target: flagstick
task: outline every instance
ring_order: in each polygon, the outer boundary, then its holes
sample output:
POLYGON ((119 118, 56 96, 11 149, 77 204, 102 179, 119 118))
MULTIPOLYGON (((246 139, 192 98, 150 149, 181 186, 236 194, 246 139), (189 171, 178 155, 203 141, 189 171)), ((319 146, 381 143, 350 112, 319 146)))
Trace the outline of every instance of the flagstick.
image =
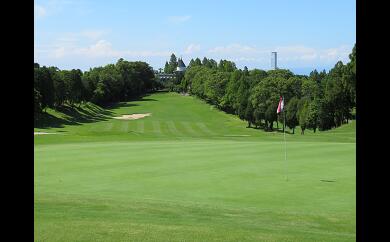
POLYGON ((285 151, 285 157, 286 171, 285 170, 286 175, 286 179, 288 182, 288 174, 287 170, 288 172, 287 165, 287 156, 286 145, 285 130, 286 129, 285 122, 285 110, 283 110, 284 120, 284 124, 283 124, 284 126, 283 131, 284 135, 285 151))

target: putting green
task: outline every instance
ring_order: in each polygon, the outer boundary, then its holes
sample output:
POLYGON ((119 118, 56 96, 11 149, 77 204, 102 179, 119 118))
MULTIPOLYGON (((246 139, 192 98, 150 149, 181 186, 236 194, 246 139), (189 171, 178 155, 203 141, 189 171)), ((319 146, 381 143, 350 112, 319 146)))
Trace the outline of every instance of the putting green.
MULTIPOLYGON (((266 132, 246 127, 246 123, 231 115, 225 114, 195 98, 171 93, 158 93, 145 97, 139 101, 125 103, 103 110, 91 105, 84 106, 83 114, 102 114, 98 120, 85 120, 71 124, 52 123, 50 127, 35 128, 37 132, 57 133, 62 135, 35 135, 35 204, 35 241, 249 241, 356 241, 355 159, 355 121, 332 131, 312 133, 308 130, 304 136, 297 129, 295 135, 287 134, 287 162, 284 161, 283 132, 266 132), (111 117, 151 112, 151 116, 135 120, 118 120, 111 117)), ((52 115, 61 118, 61 114, 50 111, 52 115)))

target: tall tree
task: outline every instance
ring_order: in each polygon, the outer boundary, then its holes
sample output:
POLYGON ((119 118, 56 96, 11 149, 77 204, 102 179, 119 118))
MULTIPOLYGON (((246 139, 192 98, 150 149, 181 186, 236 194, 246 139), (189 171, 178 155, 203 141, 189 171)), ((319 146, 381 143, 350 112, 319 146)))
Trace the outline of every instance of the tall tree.
POLYGON ((315 133, 319 125, 319 102, 316 98, 315 100, 311 101, 308 106, 307 111, 306 124, 308 129, 313 129, 314 133, 315 133))
POLYGON ((34 112, 37 113, 41 112, 42 108, 41 107, 41 96, 38 90, 34 87, 34 112))
POLYGON ((165 62, 164 71, 164 73, 171 73, 169 64, 167 63, 169 62, 165 62))
POLYGON ((170 58, 169 65, 169 72, 167 73, 173 73, 176 69, 178 65, 178 61, 176 56, 174 56, 176 55, 172 53, 170 58))
POLYGON ((299 124, 298 115, 298 109, 299 99, 296 97, 294 97, 290 99, 285 108, 285 112, 284 110, 286 116, 285 117, 286 126, 293 130, 293 135, 295 132, 295 127, 299 124))
POLYGON ((209 61, 205 56, 202 61, 202 65, 207 66, 205 67, 210 67, 209 62, 209 61))
POLYGON ((45 112, 47 107, 54 107, 54 98, 55 100, 54 91, 54 86, 50 71, 46 66, 45 66, 38 68, 34 68, 34 81, 36 90, 40 93, 41 97, 41 107, 45 112))
POLYGON ((298 115, 299 125, 301 129, 301 134, 304 135, 304 132, 307 127, 307 121, 308 105, 309 101, 305 99, 301 99, 300 104, 299 102, 298 115))
POLYGON ((252 123, 254 123, 255 122, 254 117, 254 113, 252 105, 250 101, 248 100, 247 99, 247 104, 246 106, 244 119, 248 122, 248 127, 250 128, 252 123))
POLYGON ((196 58, 195 61, 195 66, 201 66, 202 64, 200 59, 198 58, 196 58))
POLYGON ((61 106, 65 103, 66 99, 66 87, 63 79, 58 68, 50 68, 53 81, 55 96, 55 102, 56 106, 61 106))

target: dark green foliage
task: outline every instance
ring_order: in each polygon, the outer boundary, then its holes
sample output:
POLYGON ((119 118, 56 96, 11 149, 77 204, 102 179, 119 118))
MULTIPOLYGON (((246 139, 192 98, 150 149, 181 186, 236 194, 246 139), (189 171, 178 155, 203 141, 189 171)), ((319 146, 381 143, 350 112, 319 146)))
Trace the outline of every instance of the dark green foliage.
POLYGON ((245 111, 244 118, 242 119, 247 120, 248 124, 248 127, 251 127, 251 124, 255 122, 254 113, 252 105, 248 100, 247 103, 245 111))
POLYGON ((165 64, 164 69, 164 73, 169 73, 169 74, 173 73, 176 69, 178 65, 178 62, 176 57, 175 54, 172 53, 170 59, 169 64, 167 61, 165 64))
POLYGON ((200 59, 198 58, 196 58, 194 62, 195 62, 194 65, 195 66, 201 66, 202 64, 200 59))
POLYGON ((202 65, 207 66, 205 67, 210 67, 209 62, 209 61, 205 56, 202 61, 202 65))
POLYGON ((176 55, 172 53, 170 59, 168 66, 169 66, 168 71, 165 73, 173 73, 176 69, 178 65, 178 61, 176 56, 174 56, 176 55))
POLYGON ((301 91, 301 96, 309 99, 312 100, 317 97, 320 97, 320 91, 319 86, 315 80, 315 79, 309 77, 302 80, 301 91))
POLYGON ((307 123, 308 109, 309 101, 306 99, 301 99, 298 105, 298 117, 299 125, 301 129, 301 134, 304 134, 304 132, 307 127, 307 123))
POLYGON ((215 72, 215 71, 205 80, 204 87, 204 95, 206 100, 211 103, 217 106, 217 107, 221 107, 222 101, 225 91, 226 85, 228 81, 229 74, 222 72, 215 72))
POLYGON ((298 115, 298 109, 299 99, 296 97, 292 97, 285 107, 285 113, 280 116, 285 115, 285 119, 286 125, 287 126, 294 131, 293 132, 294 134, 295 127, 299 124, 298 115))
POLYGON ((192 59, 191 59, 188 65, 188 68, 190 68, 194 66, 195 64, 194 60, 192 59))
POLYGON ((232 72, 237 69, 235 63, 227 60, 220 60, 219 64, 218 65, 218 69, 222 71, 228 72, 232 72))
POLYGON ((275 102, 273 104, 273 102, 268 105, 265 114, 265 119, 266 123, 265 130, 269 130, 272 131, 273 129, 273 121, 274 123, 277 119, 277 115, 276 111, 277 109, 278 103, 277 101, 275 102), (269 126, 267 125, 268 123, 269 125, 269 126))
POLYGON ((273 122, 278 120, 283 122, 283 115, 277 116, 276 111, 280 95, 289 103, 285 106, 287 126, 294 131, 296 126, 300 125, 304 134, 305 129, 312 129, 315 133, 316 129, 325 130, 340 126, 352 117, 351 110, 355 107, 356 99, 356 46, 350 56, 350 61, 346 66, 341 62, 336 63, 335 67, 328 73, 324 70, 320 72, 316 70, 312 71, 309 76, 301 75, 294 75, 290 70, 280 69, 266 71, 257 69, 248 70, 245 66, 244 70, 238 70, 233 62, 221 59, 217 66, 212 60, 204 57, 202 62, 199 58, 192 60, 180 84, 181 89, 186 91, 215 105, 226 112, 235 114, 248 122, 248 128, 253 124, 257 127, 261 126, 268 130, 273 130, 273 122))
POLYGON ((55 100, 56 106, 60 106, 63 105, 67 98, 67 92, 65 84, 64 79, 62 79, 60 73, 58 72, 56 72, 54 73, 53 74, 54 87, 55 93, 55 100))
POLYGON ((164 73, 171 73, 170 67, 168 63, 169 62, 166 62, 164 68, 164 73))
POLYGON ((81 95, 86 91, 84 91, 84 87, 81 80, 82 76, 82 74, 81 70, 71 69, 73 70, 65 70, 59 71, 58 79, 57 79, 58 88, 59 86, 58 92, 59 90, 58 96, 63 97, 68 101, 70 105, 72 105, 76 103, 80 103, 85 98, 81 95), (58 80, 59 79, 61 79, 61 81, 58 80))
POLYGON ((42 108, 41 107, 41 96, 39 92, 35 87, 34 90, 34 112, 36 113, 41 112, 42 108))
POLYGON ((320 105, 318 101, 319 100, 314 100, 309 103, 307 112, 306 123, 308 129, 313 129, 314 133, 315 132, 319 125, 319 109, 320 105))
POLYGON ((228 82, 226 86, 225 93, 222 103, 223 110, 224 110, 230 113, 234 113, 238 108, 240 103, 238 99, 239 93, 238 91, 240 87, 242 72, 239 70, 237 70, 232 73, 231 74, 228 82))
POLYGON ((266 71, 257 69, 254 69, 249 71, 250 81, 250 88, 251 88, 257 84, 262 80, 268 75, 266 71))
POLYGON ((330 129, 334 127, 336 127, 334 120, 334 107, 331 101, 328 100, 324 98, 320 101, 319 108, 318 116, 319 118, 319 128, 321 131, 330 129))
MULTIPOLYGON (((37 107, 41 107, 44 111, 47 107, 54 107, 55 94, 54 91, 54 86, 51 73, 49 68, 42 66, 44 67, 34 68, 34 88, 39 92, 40 96, 40 104, 35 106, 37 107)), ((38 66, 40 65, 36 65, 34 66, 38 66)))
POLYGON ((80 69, 64 70, 60 70, 55 67, 45 68, 47 67, 40 67, 36 62, 34 65, 34 105, 35 111, 55 106, 57 108, 61 107, 64 103, 69 103, 70 105, 79 104, 84 101, 90 101, 94 103, 102 105, 112 102, 125 101, 138 96, 146 92, 152 91, 159 87, 155 81, 153 70, 146 62, 128 62, 120 58, 116 64, 110 64, 103 67, 97 67, 83 73, 80 69))
MULTIPOLYGON (((172 54, 169 61, 165 63, 164 73, 176 73, 175 78, 164 84, 170 91, 187 92, 204 100, 227 112, 236 114, 240 118, 246 120, 249 128, 253 124, 266 130, 273 130, 273 123, 278 120, 283 122, 284 116, 275 114, 280 96, 284 96, 285 102, 286 125, 294 132, 295 126, 300 125, 303 134, 306 129, 318 130, 325 130, 340 126, 352 118, 352 112, 356 104, 356 46, 350 55, 350 62, 345 65, 341 62, 337 62, 335 66, 328 73, 315 70, 311 72, 309 76, 301 75, 295 75, 289 70, 281 69, 265 71, 257 69, 249 70, 246 66, 243 70, 237 69, 235 63, 227 60, 216 61, 204 57, 202 61, 198 58, 191 60, 185 73, 175 72, 178 63, 176 56, 172 54)), ((60 106, 67 102, 72 105, 84 101, 91 101, 97 104, 106 104, 112 102, 125 101, 142 94, 163 87, 155 81, 153 69, 146 62, 129 62, 119 58, 117 63, 91 69, 83 73, 79 70, 60 70, 54 67, 40 67, 38 63, 34 63, 34 107, 36 111, 55 106, 60 106)))

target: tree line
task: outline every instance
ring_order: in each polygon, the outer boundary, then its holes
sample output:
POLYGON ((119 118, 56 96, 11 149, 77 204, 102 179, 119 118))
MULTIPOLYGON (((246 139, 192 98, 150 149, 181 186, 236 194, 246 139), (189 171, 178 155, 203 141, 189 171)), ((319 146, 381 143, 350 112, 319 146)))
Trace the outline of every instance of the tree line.
POLYGON ((89 101, 99 105, 103 105, 109 103, 129 100, 143 94, 160 88, 161 84, 156 82, 153 70, 147 63, 138 61, 134 62, 125 61, 122 57, 114 64, 109 64, 104 66, 92 68, 84 72, 78 69, 66 70, 61 70, 56 67, 51 67, 41 66, 37 63, 34 63, 34 108, 35 112, 40 112, 45 111, 47 107, 54 108, 59 107, 65 104, 71 105, 78 104, 89 101))
POLYGON ((276 113, 280 96, 284 96, 285 104, 286 126, 293 130, 299 125, 303 134, 306 129, 317 130, 327 130, 348 122, 352 117, 352 110, 356 105, 356 44, 349 56, 350 61, 344 65, 340 60, 329 72, 313 70, 309 75, 294 75, 290 70, 280 69, 266 71, 257 69, 250 70, 246 67, 242 70, 237 68, 234 62, 222 59, 218 64, 215 60, 204 57, 202 61, 198 58, 191 60, 183 78, 177 84, 174 89, 179 92, 187 92, 200 98, 226 112, 238 115, 242 119, 248 121, 248 127, 262 128, 272 132, 275 121, 278 128, 279 122, 283 122, 283 116, 276 113))
MULTIPOLYGON (((356 46, 354 46, 348 64, 343 64, 340 60, 329 72, 313 70, 309 75, 294 75, 290 70, 280 69, 266 71, 258 69, 249 70, 245 66, 243 70, 237 68, 234 62, 226 60, 220 60, 218 64, 215 60, 204 57, 202 61, 198 58, 191 60, 183 77, 179 76, 171 84, 170 90, 180 92, 187 92, 200 98, 226 112, 238 115, 242 119, 247 121, 249 127, 261 128, 272 131, 275 122, 279 127, 279 122, 283 121, 283 116, 276 114, 279 97, 283 96, 285 100, 285 111, 286 125, 294 131, 295 127, 300 126, 303 134, 306 129, 318 130, 327 130, 348 122, 352 117, 352 110, 356 105, 356 46)), ((90 69, 84 72, 78 69, 66 70, 61 70, 56 67, 39 66, 38 62, 34 64, 34 108, 36 112, 44 111, 47 107, 54 108, 67 104, 72 105, 88 101, 101 105, 114 102, 127 101, 144 93, 163 88, 162 84, 156 81, 153 70, 147 63, 138 61, 134 62, 125 61, 121 58, 116 63, 90 69)), ((167 62, 163 72, 172 73, 177 66, 177 57, 173 53, 169 62, 167 62)))

